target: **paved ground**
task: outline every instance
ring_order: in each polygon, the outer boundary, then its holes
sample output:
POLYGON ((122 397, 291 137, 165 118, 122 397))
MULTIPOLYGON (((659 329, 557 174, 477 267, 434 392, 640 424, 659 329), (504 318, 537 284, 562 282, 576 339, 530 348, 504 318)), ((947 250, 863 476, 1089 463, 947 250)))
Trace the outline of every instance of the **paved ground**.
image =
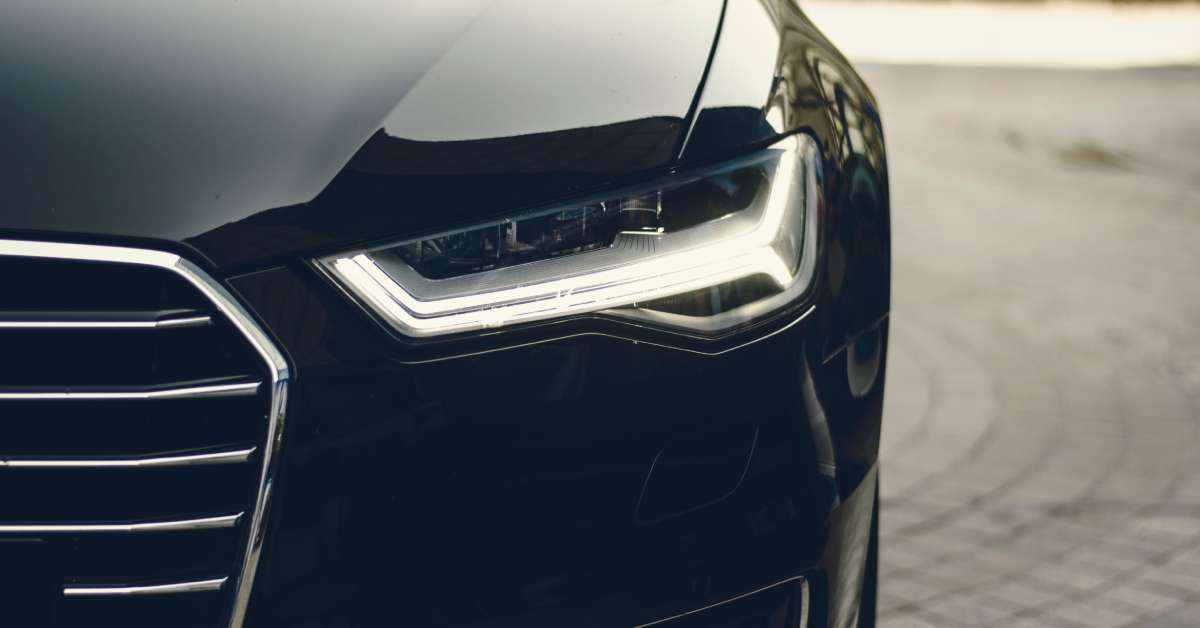
POLYGON ((1200 67, 1128 71, 1057 71, 863 66, 883 106, 891 163, 895 249, 892 343, 884 437, 881 618, 883 626, 1200 626, 1200 67))

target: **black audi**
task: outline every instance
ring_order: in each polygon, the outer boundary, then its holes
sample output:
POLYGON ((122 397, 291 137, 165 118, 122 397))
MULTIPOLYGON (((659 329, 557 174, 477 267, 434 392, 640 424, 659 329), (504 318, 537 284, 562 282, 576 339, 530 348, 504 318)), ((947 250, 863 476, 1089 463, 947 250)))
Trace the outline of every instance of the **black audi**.
POLYGON ((874 625, 878 524, 878 454, 890 294, 889 202, 884 145, 876 101, 852 68, 790 0, 356 0, 340 3, 122 1, 66 4, 10 0, 0 10, 0 618, 5 626, 373 627, 618 626, 785 628, 874 625))

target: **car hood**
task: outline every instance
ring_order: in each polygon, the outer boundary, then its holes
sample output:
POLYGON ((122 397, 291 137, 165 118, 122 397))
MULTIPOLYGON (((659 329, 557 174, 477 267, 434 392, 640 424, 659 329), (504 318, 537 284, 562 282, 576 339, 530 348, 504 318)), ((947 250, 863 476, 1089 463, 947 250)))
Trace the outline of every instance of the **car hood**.
POLYGON ((721 0, 497 0, 313 3, 263 2, 178 3, 134 0, 64 6, 32 0, 7 1, 0 24, 0 111, 0 165, 5 189, 0 230, 39 237, 144 239, 187 244, 217 267, 249 266, 287 255, 409 234, 550 201, 668 166, 677 152, 720 18, 721 0))

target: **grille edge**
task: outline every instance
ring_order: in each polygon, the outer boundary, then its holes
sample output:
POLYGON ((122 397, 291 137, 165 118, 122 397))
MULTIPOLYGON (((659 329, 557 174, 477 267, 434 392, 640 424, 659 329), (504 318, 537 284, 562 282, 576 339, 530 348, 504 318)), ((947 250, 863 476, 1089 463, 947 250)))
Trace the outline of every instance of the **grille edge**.
MULTIPOLYGON (((0 257, 107 263, 160 269, 174 274, 184 280, 224 316, 265 364, 270 379, 262 383, 269 388, 267 422, 261 455, 261 464, 252 510, 249 514, 245 545, 237 571, 228 577, 233 593, 227 624, 231 628, 241 628, 245 617, 263 540, 266 513, 279 458, 290 373, 286 359, 249 313, 226 288, 190 261, 175 254, 159 250, 107 245, 0 239, 0 257)), ((140 326, 154 327, 162 323, 137 321, 140 326)), ((111 322, 102 319, 96 326, 109 326, 111 322)), ((189 583, 181 583, 173 586, 183 587, 189 583)))

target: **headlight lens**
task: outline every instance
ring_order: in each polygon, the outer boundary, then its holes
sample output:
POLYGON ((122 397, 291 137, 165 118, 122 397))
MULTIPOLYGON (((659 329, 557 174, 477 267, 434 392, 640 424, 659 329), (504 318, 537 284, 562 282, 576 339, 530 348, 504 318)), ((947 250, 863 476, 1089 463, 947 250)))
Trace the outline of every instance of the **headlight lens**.
POLYGON ((318 259, 317 265, 403 335, 424 338, 594 312, 691 332, 720 333, 793 303, 808 288, 815 263, 818 154, 810 137, 796 134, 754 155, 708 169, 676 175, 657 184, 460 230, 318 259))

